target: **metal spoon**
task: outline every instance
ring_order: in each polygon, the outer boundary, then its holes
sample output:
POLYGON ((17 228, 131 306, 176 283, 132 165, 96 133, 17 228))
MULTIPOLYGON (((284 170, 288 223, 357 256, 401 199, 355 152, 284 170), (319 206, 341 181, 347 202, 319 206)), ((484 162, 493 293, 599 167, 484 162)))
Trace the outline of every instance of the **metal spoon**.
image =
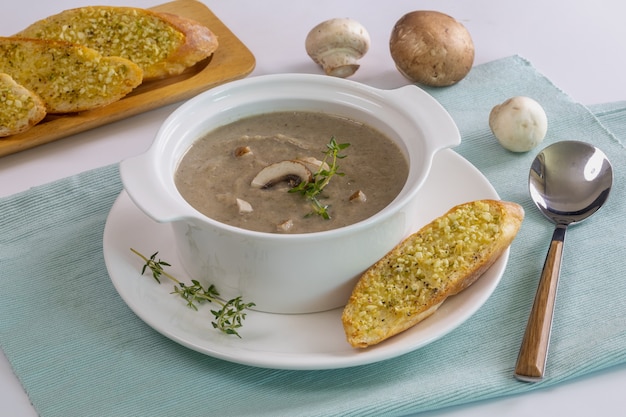
POLYGON ((590 144, 577 141, 561 141, 548 146, 537 155, 531 166, 529 177, 529 190, 532 199, 541 212, 556 225, 545 261, 538 287, 519 353, 515 370, 515 377, 521 381, 532 382, 540 381, 543 377, 546 365, 553 314, 562 258, 565 233, 569 225, 580 222, 594 213, 604 204, 612 187, 613 175, 611 164, 604 153, 590 144))

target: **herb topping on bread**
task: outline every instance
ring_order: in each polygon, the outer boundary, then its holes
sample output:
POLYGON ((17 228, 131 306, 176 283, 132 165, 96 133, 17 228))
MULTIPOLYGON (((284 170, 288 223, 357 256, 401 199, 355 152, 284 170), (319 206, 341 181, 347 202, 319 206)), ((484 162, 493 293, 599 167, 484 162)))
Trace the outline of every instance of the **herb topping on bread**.
POLYGON ((82 46, 60 41, 7 37, 0 37, 0 71, 8 74, 17 82, 37 94, 45 103, 48 113, 67 113, 87 110, 109 104, 120 99, 129 93, 142 82, 142 71, 137 65, 128 60, 117 57, 104 57, 95 50, 82 46))
POLYGON ((415 325, 435 312, 445 299, 465 289, 479 278, 502 254, 511 244, 519 229, 524 216, 523 208, 515 203, 492 200, 480 200, 458 205, 407 238, 364 273, 358 282, 343 312, 342 319, 348 341, 352 346, 362 348, 376 344, 415 325))
POLYGON ((61 40, 79 44, 95 49, 105 56, 118 56, 131 60, 142 68, 145 80, 161 78, 182 73, 185 69, 210 56, 218 47, 217 37, 205 26, 193 20, 166 13, 159 13, 144 9, 129 7, 103 6, 88 6, 67 10, 34 23, 16 35, 20 37, 61 40))
POLYGON ((4 137, 25 131, 43 119, 46 114, 45 106, 42 100, 34 93, 16 82, 8 74, 0 73, 0 137, 4 137))

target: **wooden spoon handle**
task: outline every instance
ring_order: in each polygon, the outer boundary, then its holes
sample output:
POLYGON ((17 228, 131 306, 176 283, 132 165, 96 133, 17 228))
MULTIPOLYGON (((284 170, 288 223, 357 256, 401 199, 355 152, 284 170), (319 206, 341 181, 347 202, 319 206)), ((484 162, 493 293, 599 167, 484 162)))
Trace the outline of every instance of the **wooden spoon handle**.
POLYGON ((535 297, 521 345, 514 375, 519 380, 527 382, 537 382, 543 378, 546 365, 555 302, 562 258, 566 225, 557 225, 553 234, 551 243, 546 258, 535 297))

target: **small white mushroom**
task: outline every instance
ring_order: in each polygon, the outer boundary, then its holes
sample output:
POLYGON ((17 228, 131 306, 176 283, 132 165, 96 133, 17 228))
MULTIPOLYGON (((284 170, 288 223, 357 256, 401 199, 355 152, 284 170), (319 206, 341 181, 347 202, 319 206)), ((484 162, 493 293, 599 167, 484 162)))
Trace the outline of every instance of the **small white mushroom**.
POLYGON ((297 161, 303 164, 312 172, 317 172, 321 169, 326 170, 331 170, 328 164, 313 157, 308 157, 301 157, 297 158, 297 161))
POLYGON ((293 188, 302 182, 309 182, 312 176, 310 170, 303 164, 299 162, 291 160, 284 160, 264 167, 254 178, 251 183, 251 187, 265 189, 273 187, 276 184, 285 181, 293 188))
POLYGON ((289 232, 293 227, 293 222, 291 219, 287 219, 289 220, 286 220, 277 225, 277 231, 280 232, 289 232))
POLYGON ((238 198, 236 198, 237 207, 238 207, 239 214, 245 214, 253 212, 253 208, 250 203, 242 199, 238 198))
POLYGON ((360 66, 356 61, 366 54, 370 46, 370 37, 366 29, 357 21, 347 18, 335 18, 323 22, 314 27, 308 34, 305 43, 306 51, 316 64, 321 65, 327 75, 345 78, 354 74, 360 66))
POLYGON ((349 198, 349 201, 352 202, 359 202, 361 203, 366 202, 367 198, 365 194, 360 190, 358 190, 352 194, 349 198))
POLYGON ((532 149, 542 142, 547 132, 548 124, 546 113, 540 104, 531 98, 522 96, 519 96, 510 98, 501 104, 495 106, 491 111, 489 117, 489 125, 494 135, 503 147, 514 152, 526 152, 532 149))

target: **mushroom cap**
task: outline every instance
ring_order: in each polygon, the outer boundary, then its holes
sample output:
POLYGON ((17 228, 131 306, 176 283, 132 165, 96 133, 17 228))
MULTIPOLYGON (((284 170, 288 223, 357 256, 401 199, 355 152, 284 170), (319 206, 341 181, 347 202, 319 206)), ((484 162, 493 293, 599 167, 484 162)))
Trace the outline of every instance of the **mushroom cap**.
POLYGON ((308 34, 305 41, 305 46, 307 53, 315 63, 321 65, 327 75, 337 76, 344 78, 353 74, 361 66, 356 62, 368 52, 371 42, 369 34, 363 25, 354 19, 346 18, 333 18, 316 25, 308 34))
POLYGON ((508 99, 502 103, 493 107, 489 116, 489 125, 494 135, 503 147, 514 152, 526 152, 534 148, 542 142, 547 132, 548 124, 547 116, 542 106, 532 98, 523 96, 517 96, 508 99))
POLYGON ((421 84, 438 87, 452 85, 464 78, 470 70, 473 64, 475 51, 471 36, 466 28, 454 18, 446 14, 435 11, 414 11, 406 14, 397 21, 392 31, 389 43, 391 55, 398 69, 406 78, 421 84))
POLYGON ((301 163, 307 167, 312 173, 317 172, 321 170, 326 170, 326 171, 330 170, 329 165, 325 162, 321 161, 314 157, 310 156, 304 157, 297 157, 296 161, 301 163))

